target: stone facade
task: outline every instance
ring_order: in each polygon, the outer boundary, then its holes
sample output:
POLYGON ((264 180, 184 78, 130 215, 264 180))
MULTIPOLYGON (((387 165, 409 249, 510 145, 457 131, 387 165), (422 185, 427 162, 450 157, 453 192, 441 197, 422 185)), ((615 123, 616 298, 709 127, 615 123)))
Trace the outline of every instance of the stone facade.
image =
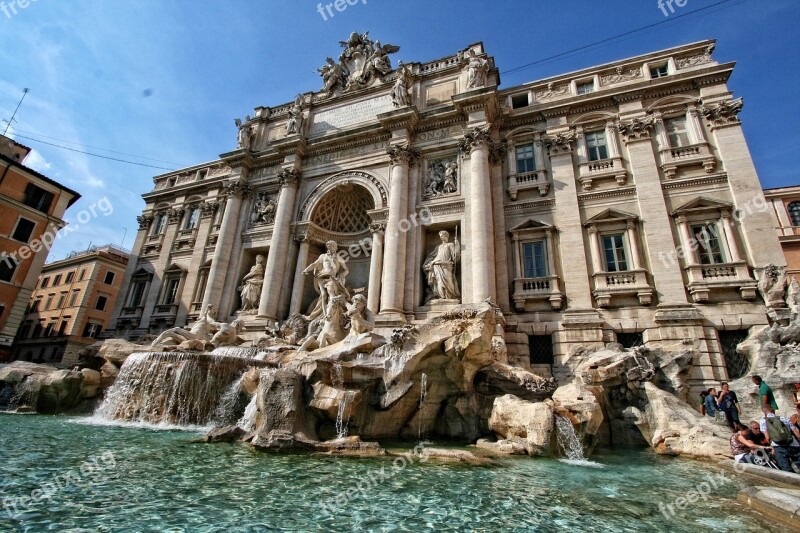
POLYGON ((572 352, 582 346, 592 350, 610 342, 671 350, 692 349, 697 356, 689 381, 695 388, 728 378, 718 333, 768 324, 767 309, 757 293, 757 281, 766 264, 785 265, 770 213, 754 210, 742 218, 739 211, 764 196, 737 117, 743 100, 734 99, 726 84, 734 65, 713 60, 713 40, 691 44, 500 90, 499 72, 481 42, 437 61, 388 67, 393 46, 380 48, 365 35, 353 34, 343 45, 338 64, 331 59, 321 70, 324 87, 278 107, 256 107, 254 117, 237 121, 239 147, 213 162, 154 177, 155 189, 146 194, 133 254, 111 326, 115 335, 135 338, 190 321, 211 304, 220 318, 241 317, 251 338, 294 313, 311 313, 320 280, 304 273, 333 239, 347 265, 346 287, 365 294, 379 330, 436 316, 460 303, 496 302, 506 316, 505 336, 509 362, 566 380, 572 352), (434 283, 454 273, 461 298, 431 298, 430 255, 438 248, 443 229, 461 252, 434 272, 434 283), (257 311, 242 301, 258 295, 257 311))
POLYGON ((764 193, 768 206, 763 207, 771 212, 780 243, 783 249, 787 266, 786 274, 791 278, 800 275, 800 186, 788 186, 776 188, 765 189, 764 193))

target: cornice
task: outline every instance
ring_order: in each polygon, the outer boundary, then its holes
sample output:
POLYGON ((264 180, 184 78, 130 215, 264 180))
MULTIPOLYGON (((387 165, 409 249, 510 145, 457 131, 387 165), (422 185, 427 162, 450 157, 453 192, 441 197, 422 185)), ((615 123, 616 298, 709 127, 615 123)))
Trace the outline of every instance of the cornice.
POLYGON ((555 206, 555 198, 549 198, 542 200, 521 203, 509 204, 504 206, 504 211, 509 212, 520 211, 528 209, 533 209, 541 207, 550 207, 555 206))
POLYGON ((593 192, 581 193, 578 194, 578 202, 583 203, 599 199, 603 199, 626 196, 636 196, 636 186, 629 186, 627 187, 620 187, 593 192))
POLYGON ((728 180, 727 173, 721 173, 711 176, 702 176, 691 178, 687 178, 662 182, 662 188, 665 190, 677 189, 695 186, 702 186, 721 183, 727 183, 728 180))

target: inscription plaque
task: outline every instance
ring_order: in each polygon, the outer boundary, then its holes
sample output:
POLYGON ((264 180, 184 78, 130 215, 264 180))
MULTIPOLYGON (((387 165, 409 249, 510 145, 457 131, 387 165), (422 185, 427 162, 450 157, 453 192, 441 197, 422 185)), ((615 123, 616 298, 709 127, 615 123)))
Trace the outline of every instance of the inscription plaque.
POLYGON ((340 129, 360 123, 375 119, 376 115, 394 109, 390 95, 385 95, 371 99, 320 112, 314 114, 310 128, 310 135, 320 134, 328 131, 340 129))

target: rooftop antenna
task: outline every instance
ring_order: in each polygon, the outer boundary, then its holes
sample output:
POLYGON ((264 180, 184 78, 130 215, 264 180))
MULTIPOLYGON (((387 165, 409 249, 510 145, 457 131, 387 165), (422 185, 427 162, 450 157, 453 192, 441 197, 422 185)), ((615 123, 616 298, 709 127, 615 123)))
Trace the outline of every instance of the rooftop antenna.
POLYGON ((14 112, 11 117, 8 121, 4 120, 2 121, 7 123, 6 127, 3 133, 4 137, 11 126, 12 122, 16 122, 15 120, 15 116, 29 90, 28 88, 23 88, 23 94, 14 112))

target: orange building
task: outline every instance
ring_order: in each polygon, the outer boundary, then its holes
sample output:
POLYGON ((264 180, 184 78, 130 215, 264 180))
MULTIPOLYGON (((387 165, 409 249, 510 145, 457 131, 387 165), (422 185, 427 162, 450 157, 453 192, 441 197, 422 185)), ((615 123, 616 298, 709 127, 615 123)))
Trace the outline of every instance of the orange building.
POLYGON ((60 363, 70 365, 77 363, 81 349, 94 343, 109 321, 129 258, 129 252, 112 245, 93 247, 85 251, 71 253, 64 259, 45 265, 40 275, 38 284, 32 294, 25 318, 18 332, 13 348, 12 358, 37 362, 60 363))
POLYGON ((0 134, 0 228, 0 361, 10 359, 11 347, 18 328, 23 319, 28 302, 57 232, 65 223, 62 219, 67 208, 81 198, 78 193, 37 172, 23 164, 31 149, 0 134))
POLYGON ((775 225, 787 264, 787 273, 789 277, 796 276, 800 282, 800 242, 800 185, 765 189, 764 194, 772 212, 775 225))

